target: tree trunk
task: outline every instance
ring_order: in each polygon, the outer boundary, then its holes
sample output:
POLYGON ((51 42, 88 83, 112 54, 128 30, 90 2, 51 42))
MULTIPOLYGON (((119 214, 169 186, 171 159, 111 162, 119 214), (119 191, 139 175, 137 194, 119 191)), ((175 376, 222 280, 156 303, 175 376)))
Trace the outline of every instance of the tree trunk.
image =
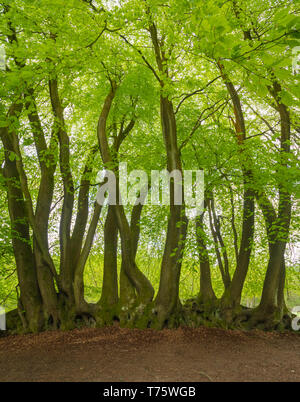
POLYGON ((91 311, 91 305, 90 307, 84 298, 84 282, 83 278, 84 270, 93 242, 94 237, 97 227, 102 208, 98 203, 95 203, 94 210, 92 218, 81 253, 74 271, 74 279, 73 284, 76 312, 77 314, 88 313, 91 311))
POLYGON ((60 168, 63 184, 63 190, 64 194, 59 233, 60 235, 60 274, 61 294, 67 309, 71 308, 74 303, 74 296, 72 284, 74 280, 74 267, 72 263, 71 230, 71 225, 74 201, 74 187, 70 163, 70 159, 69 138, 65 128, 64 116, 63 115, 64 110, 62 106, 58 91, 58 83, 56 78, 49 81, 49 87, 51 103, 56 125, 55 130, 56 128, 60 146, 60 168))
MULTIPOLYGON (((126 270, 124 265, 125 261, 125 255, 123 259, 123 249, 122 252, 122 261, 120 275, 120 302, 121 306, 132 305, 136 299, 136 295, 135 288, 126 274, 126 270)), ((134 206, 132 210, 130 227, 132 236, 132 246, 134 258, 136 258, 140 233, 140 227, 139 223, 142 210, 144 204, 139 204, 134 206)))
POLYGON ((233 276, 230 288, 230 298, 232 306, 239 306, 241 301, 241 297, 244 284, 248 271, 253 240, 254 232, 254 194, 250 187, 248 189, 249 183, 249 182, 243 184, 245 188, 244 193, 243 221, 242 234, 239 253, 238 252, 237 267, 233 276))
POLYGON ((103 276, 102 293, 100 303, 100 305, 105 306, 115 306, 118 302, 118 283, 117 260, 118 232, 118 227, 116 221, 114 208, 116 207, 111 205, 109 206, 104 228, 104 269, 103 276))
MULTIPOLYGON (((134 286, 137 292, 140 303, 147 303, 153 300, 154 291, 150 282, 138 268, 135 262, 135 258, 132 245, 132 237, 130 228, 125 214, 124 207, 117 202, 115 209, 116 217, 121 239, 121 244, 123 252, 124 268, 126 274, 134 286)), ((118 173, 115 165, 116 161, 112 158, 108 143, 106 131, 106 123, 117 88, 115 83, 112 82, 112 88, 105 101, 99 118, 97 132, 99 145, 102 159, 107 169, 112 169, 115 171, 117 178, 116 183, 117 189, 117 201, 119 198, 119 186, 118 173)))
MULTIPOLYGON (((277 219, 271 223, 269 230, 270 253, 269 262, 265 278, 259 310, 265 311, 274 309, 275 307, 279 308, 277 297, 279 295, 281 299, 281 304, 283 303, 282 296, 282 289, 280 295, 280 288, 284 279, 282 270, 284 270, 284 255, 288 239, 291 217, 291 195, 285 185, 284 179, 280 178, 278 183, 279 195, 279 202, 277 219), (276 231, 271 227, 276 224, 276 231)), ((291 124, 289 110, 281 101, 280 92, 281 94, 281 87, 274 76, 273 87, 268 90, 273 97, 275 102, 274 108, 279 112, 281 125, 281 134, 280 143, 281 142, 279 167, 287 169, 287 156, 290 152, 290 126, 291 124)))
POLYGON ((3 170, 7 188, 9 214, 11 223, 12 241, 20 289, 20 295, 21 303, 25 311, 26 322, 29 330, 34 332, 42 329, 43 325, 43 312, 42 301, 38 284, 35 261, 31 246, 28 222, 22 192, 20 188, 20 180, 15 161, 10 161, 9 156, 13 149, 9 139, 8 131, 4 128, 1 128, 1 137, 5 151, 5 165, 3 170))
POLYGON ((203 222, 205 211, 201 215, 196 218, 196 234, 198 249, 200 264, 200 286, 199 301, 205 304, 210 303, 217 299, 212 286, 210 264, 208 252, 206 245, 205 238, 204 226, 203 222))
MULTIPOLYGON (((157 323, 158 327, 162 327, 168 318, 176 309, 179 302, 179 282, 185 241, 187 229, 187 220, 184 214, 184 199, 182 191, 182 205, 175 205, 175 180, 171 177, 170 184, 170 215, 168 223, 167 235, 161 268, 160 283, 158 293, 156 299, 156 304, 158 312, 157 323)), ((175 115, 172 103, 169 99, 161 95, 161 118, 167 156, 167 166, 169 173, 177 170, 182 174, 181 162, 177 144, 177 135, 175 115)))
POLYGON ((251 160, 245 151, 246 129, 241 102, 238 92, 226 73, 223 65, 218 61, 218 66, 227 89, 232 101, 235 116, 235 120, 232 119, 234 125, 236 140, 239 148, 241 165, 243 174, 244 190, 243 221, 241 242, 237 260, 237 264, 230 287, 229 292, 225 292, 223 299, 226 306, 236 307, 240 305, 242 292, 245 280, 248 272, 252 246, 254 235, 254 222, 255 202, 253 186, 253 176, 251 166, 251 160))

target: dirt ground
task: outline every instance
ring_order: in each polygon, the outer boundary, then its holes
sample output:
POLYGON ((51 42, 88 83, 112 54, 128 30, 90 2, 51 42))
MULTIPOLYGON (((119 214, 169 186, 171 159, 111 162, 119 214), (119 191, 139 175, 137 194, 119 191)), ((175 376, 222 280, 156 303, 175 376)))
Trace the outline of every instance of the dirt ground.
POLYGON ((242 332, 209 328, 165 330, 159 332, 151 330, 127 330, 116 326, 102 329, 87 329, 64 332, 47 332, 35 335, 23 335, 0 338, 0 382, 15 381, 28 382, 55 381, 136 382, 145 381, 150 382, 189 381, 193 382, 226 381, 300 381, 300 333, 270 333, 258 331, 242 332))

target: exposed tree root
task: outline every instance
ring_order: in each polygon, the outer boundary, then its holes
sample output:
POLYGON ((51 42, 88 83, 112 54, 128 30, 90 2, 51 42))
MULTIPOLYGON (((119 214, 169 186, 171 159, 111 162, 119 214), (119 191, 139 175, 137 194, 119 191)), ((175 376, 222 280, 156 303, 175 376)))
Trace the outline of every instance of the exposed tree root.
MULTIPOLYGON (((188 300, 182 307, 179 303, 178 308, 170 314, 163 314, 153 302, 146 304, 133 301, 125 306, 121 306, 118 304, 114 306, 94 305, 89 312, 80 312, 70 311, 60 312, 60 322, 59 329, 64 330, 86 327, 102 327, 114 325, 117 323, 122 327, 143 329, 150 328, 160 330, 164 328, 174 329, 182 326, 196 328, 201 326, 222 328, 223 329, 240 329, 244 330, 257 329, 271 331, 291 330, 292 314, 286 309, 283 311, 277 308, 265 309, 259 306, 257 308, 251 309, 241 306, 235 308, 223 307, 221 300, 213 300, 209 302, 203 303, 197 298, 188 300)), ((28 329, 24 328, 17 309, 7 314, 7 331, 15 333, 28 332, 28 329)), ((48 330, 57 329, 57 324, 48 319, 43 329, 48 330)))

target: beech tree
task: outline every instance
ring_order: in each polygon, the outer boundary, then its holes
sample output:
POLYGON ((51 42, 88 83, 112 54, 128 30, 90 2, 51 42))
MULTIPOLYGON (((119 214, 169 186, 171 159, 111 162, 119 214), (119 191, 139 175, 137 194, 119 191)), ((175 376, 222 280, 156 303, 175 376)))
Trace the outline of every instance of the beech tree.
POLYGON ((299 82, 295 68, 295 50, 299 46, 299 19, 296 4, 288 0, 274 1, 239 0, 221 1, 144 0, 104 1, 73 0, 63 1, 1 0, 0 45, 5 52, 4 68, 0 70, 1 206, 3 223, 0 227, 1 249, 1 273, 0 305, 11 299, 11 310, 7 316, 9 329, 35 332, 47 329, 69 329, 82 325, 105 326, 117 321, 123 326, 160 329, 167 327, 208 325, 229 328, 251 328, 276 329, 289 328, 292 316, 286 301, 287 279, 299 296, 299 270, 296 265, 297 253, 291 261, 289 248, 299 246, 299 214, 297 208, 299 174, 297 157, 299 153, 299 82), (184 177, 184 170, 204 171, 205 178, 202 209, 191 209, 186 200, 184 186, 180 187, 181 203, 176 202, 178 186, 175 171, 184 177), (147 192, 135 191, 135 183, 129 181, 125 190, 133 192, 136 199, 134 205, 122 205, 121 163, 126 163, 128 170, 142 170, 148 178, 147 192), (168 205, 154 205, 148 202, 154 190, 150 179, 152 170, 170 173, 168 205), (99 256, 99 297, 88 301, 86 273, 94 255, 99 256), (108 178, 99 178, 104 171, 114 173, 116 203, 99 204, 97 191, 105 193, 108 178), (181 298, 181 288, 189 281, 186 267, 191 267, 198 278, 197 290, 181 298), (259 298, 252 308, 244 304, 249 297, 250 282, 259 298), (156 262, 155 270, 149 270, 149 261, 156 262))

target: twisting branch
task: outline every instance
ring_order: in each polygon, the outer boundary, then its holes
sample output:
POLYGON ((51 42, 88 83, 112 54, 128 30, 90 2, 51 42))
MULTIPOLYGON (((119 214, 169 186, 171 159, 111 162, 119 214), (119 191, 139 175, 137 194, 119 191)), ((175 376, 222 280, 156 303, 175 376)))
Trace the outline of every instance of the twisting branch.
POLYGON ((208 83, 202 88, 195 91, 189 94, 184 95, 183 99, 180 101, 175 111, 175 114, 177 114, 180 108, 185 101, 191 97, 200 93, 201 93, 208 87, 213 83, 220 78, 221 78, 221 75, 219 75, 219 76, 215 78, 208 83))
POLYGON ((202 123, 203 122, 216 113, 220 108, 228 103, 228 100, 225 101, 215 109, 215 106, 222 100, 218 100, 215 104, 203 110, 200 115, 197 121, 194 126, 189 135, 182 143, 179 148, 179 152, 180 151, 186 146, 202 123), (214 110, 205 117, 203 119, 202 117, 205 112, 212 109, 214 109, 214 110))
POLYGON ((155 77, 161 85, 162 81, 161 78, 159 76, 152 65, 151 65, 143 54, 141 50, 136 48, 133 44, 132 45, 124 35, 120 34, 119 36, 131 47, 136 51, 138 52, 138 53, 141 57, 149 69, 151 70, 155 77))

